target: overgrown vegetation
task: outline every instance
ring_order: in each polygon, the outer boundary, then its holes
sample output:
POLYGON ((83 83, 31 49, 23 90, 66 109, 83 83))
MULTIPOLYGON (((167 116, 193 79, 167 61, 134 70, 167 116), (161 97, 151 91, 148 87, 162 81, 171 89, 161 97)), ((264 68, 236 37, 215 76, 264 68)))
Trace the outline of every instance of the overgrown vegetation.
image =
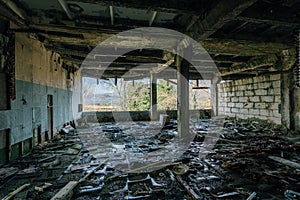
MULTIPOLYGON (((135 111, 150 110, 150 90, 149 79, 145 79, 136 81, 126 81, 123 79, 118 79, 117 84, 115 84, 115 79, 110 79, 108 80, 102 80, 98 87, 110 88, 112 96, 118 100, 115 103, 109 107, 111 110, 120 111, 135 111)), ((159 80, 157 86, 157 110, 177 110, 177 89, 176 82, 172 83, 165 80, 159 80)), ((209 93, 206 91, 200 91, 192 90, 192 87, 190 87, 190 109, 206 108, 210 108, 210 104, 209 93)), ((88 97, 90 97, 91 89, 95 92, 95 86, 92 85, 88 86, 86 85, 82 88, 84 89, 83 94, 89 94, 88 97)), ((98 108, 97 111, 107 111, 108 106, 104 109, 101 108, 102 104, 98 104, 96 107, 98 108)))

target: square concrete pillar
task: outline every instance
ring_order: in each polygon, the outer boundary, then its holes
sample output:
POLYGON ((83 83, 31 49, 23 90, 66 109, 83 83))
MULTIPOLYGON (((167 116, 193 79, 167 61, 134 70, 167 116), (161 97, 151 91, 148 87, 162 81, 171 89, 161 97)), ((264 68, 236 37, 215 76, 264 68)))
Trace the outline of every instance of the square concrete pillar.
POLYGON ((150 76, 150 102, 151 100, 150 106, 151 116, 151 120, 158 120, 157 105, 157 79, 156 74, 151 73, 150 76))
POLYGON ((211 91, 211 99, 212 111, 211 116, 218 116, 218 91, 217 82, 214 80, 211 81, 211 86, 210 91, 211 89, 210 93, 211 91))
MULTIPOLYGON (((177 71, 177 112, 178 130, 178 134, 179 136, 183 136, 185 134, 189 134, 189 70, 190 64, 186 60, 182 59, 178 56, 176 57, 177 71)), ((183 50, 183 55, 187 55, 190 56, 191 54, 191 47, 187 47, 189 48, 183 50)))
POLYGON ((292 111, 291 116, 291 128, 295 130, 300 131, 300 88, 296 87, 298 88, 294 88, 292 94, 292 111))

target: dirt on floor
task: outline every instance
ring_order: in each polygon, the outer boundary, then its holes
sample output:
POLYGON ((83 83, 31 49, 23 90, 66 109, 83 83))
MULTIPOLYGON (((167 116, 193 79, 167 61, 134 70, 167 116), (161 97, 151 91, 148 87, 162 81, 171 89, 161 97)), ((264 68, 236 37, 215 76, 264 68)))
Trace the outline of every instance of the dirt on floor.
POLYGON ((158 122, 136 122, 95 124, 62 131, 45 144, 34 147, 31 153, 19 158, 15 161, 0 168, 0 198, 7 199, 50 199, 59 193, 63 193, 61 189, 73 180, 74 188, 65 189, 65 198, 78 199, 237 199, 286 199, 291 200, 300 198, 300 133, 283 130, 278 126, 261 121, 254 120, 240 121, 230 119, 217 118, 209 120, 193 120, 190 124, 190 131, 181 135, 177 133, 177 121, 171 121, 163 126, 158 122))

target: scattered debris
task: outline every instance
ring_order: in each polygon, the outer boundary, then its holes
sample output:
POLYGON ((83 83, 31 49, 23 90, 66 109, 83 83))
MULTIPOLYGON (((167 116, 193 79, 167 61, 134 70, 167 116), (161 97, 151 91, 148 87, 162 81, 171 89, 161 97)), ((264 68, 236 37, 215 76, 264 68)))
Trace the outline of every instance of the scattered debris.
POLYGON ((15 167, 9 167, 7 168, 0 168, 0 181, 2 181, 11 176, 15 174, 19 171, 19 169, 15 167))
POLYGON ((74 133, 75 131, 75 129, 70 125, 66 125, 63 129, 62 127, 62 132, 66 134, 70 133, 74 133))
POLYGON ((257 192, 254 192, 250 194, 250 196, 245 200, 252 200, 254 197, 255 199, 256 193, 257 192))
POLYGON ((59 157, 56 157, 54 161, 43 163, 40 165, 42 168, 52 167, 56 166, 60 164, 60 160, 59 157))
POLYGON ((300 164, 294 162, 286 159, 275 156, 269 156, 267 157, 273 160, 288 166, 291 167, 298 169, 300 169, 300 164))
POLYGON ((25 189, 27 187, 31 185, 29 184, 25 184, 23 185, 12 192, 10 193, 1 200, 7 200, 11 199, 17 194, 21 191, 25 189))
POLYGON ((196 200, 201 199, 201 196, 198 195, 185 181, 183 181, 181 177, 179 176, 181 175, 177 175, 175 176, 178 181, 185 189, 192 198, 192 199, 196 200))
POLYGON ((190 125, 195 134, 194 139, 177 160, 167 160, 166 152, 179 151, 178 146, 173 144, 177 135, 177 126, 176 121, 170 120, 162 129, 160 123, 142 122, 130 124, 99 124, 57 135, 44 146, 38 146, 33 149, 31 154, 18 158, 10 167, 0 168, 0 199, 17 187, 16 197, 22 196, 26 199, 143 199, 243 199, 251 200, 258 199, 299 199, 300 195, 297 191, 299 187, 299 165, 300 137, 288 133, 284 133, 270 125, 251 121, 240 122, 227 120, 223 127, 218 120, 197 120, 190 125), (149 152, 148 162, 144 162, 145 157, 139 157, 149 152), (208 143, 217 140, 216 144, 211 148, 208 143), (31 185, 18 189, 30 180, 31 185), (209 134, 210 129, 219 134, 209 134), (115 168, 116 164, 124 167, 115 168), (202 153, 207 155, 201 158, 202 153))
POLYGON ((296 192, 292 190, 286 190, 284 193, 284 195, 286 198, 288 200, 300 199, 300 193, 298 192, 296 192))
POLYGON ((90 186, 81 187, 79 193, 81 194, 85 194, 90 193, 97 192, 103 189, 104 185, 104 183, 101 183, 100 185, 96 187, 90 186))
POLYGON ((170 123, 170 117, 168 115, 164 114, 160 114, 159 119, 159 121, 162 127, 163 127, 169 123, 170 123))
POLYGON ((180 164, 173 167, 173 172, 178 175, 181 175, 186 173, 189 169, 190 168, 186 165, 184 164, 180 164))
POLYGON ((67 185, 62 188, 53 198, 50 199, 53 200, 66 200, 71 199, 71 198, 73 194, 73 189, 78 185, 78 181, 70 181, 67 185))
POLYGON ((19 171, 17 174, 18 175, 26 175, 35 174, 37 171, 39 169, 34 166, 30 166, 30 167, 19 171))
POLYGON ((39 192, 43 192, 47 189, 53 185, 54 184, 49 183, 45 183, 39 186, 35 186, 35 190, 39 192))

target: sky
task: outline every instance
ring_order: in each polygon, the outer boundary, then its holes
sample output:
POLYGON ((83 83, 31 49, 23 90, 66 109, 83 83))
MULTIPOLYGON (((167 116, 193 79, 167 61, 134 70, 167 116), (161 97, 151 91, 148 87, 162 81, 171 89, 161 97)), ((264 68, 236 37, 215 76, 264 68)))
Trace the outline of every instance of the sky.
POLYGON ((107 84, 105 84, 105 81, 101 79, 99 79, 99 83, 97 86, 97 79, 93 78, 85 77, 83 77, 83 84, 87 84, 92 86, 90 87, 95 87, 95 94, 101 94, 112 93, 114 92, 112 88, 112 87, 107 84))
MULTIPOLYGON (((106 83, 108 81, 101 79, 99 79, 99 83, 97 86, 97 79, 93 78, 85 77, 83 77, 83 84, 87 84, 94 88, 95 90, 95 94, 101 94, 114 93, 113 87, 106 83)), ((138 80, 136 81, 141 81, 147 83, 149 82, 149 79, 145 78, 145 79, 138 80)))

